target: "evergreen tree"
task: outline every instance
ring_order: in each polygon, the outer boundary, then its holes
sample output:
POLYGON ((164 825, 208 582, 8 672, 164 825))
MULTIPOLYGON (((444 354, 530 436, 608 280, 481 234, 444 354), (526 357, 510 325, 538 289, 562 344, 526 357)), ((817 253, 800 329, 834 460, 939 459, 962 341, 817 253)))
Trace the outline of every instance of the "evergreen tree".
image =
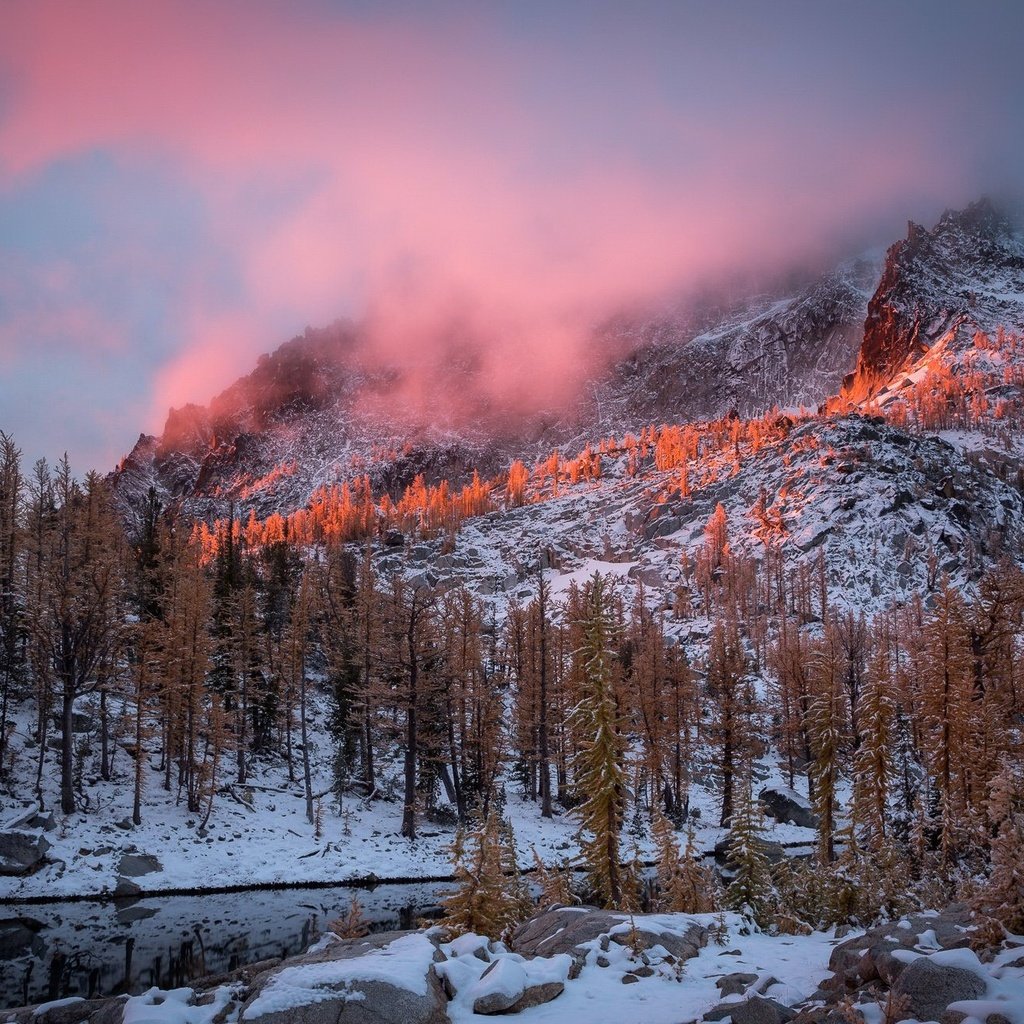
POLYGON ((753 800, 749 775, 742 780, 738 789, 735 808, 731 817, 727 841, 729 865, 733 873, 725 892, 724 903, 727 908, 738 912, 749 913, 758 924, 766 924, 773 908, 774 889, 769 864, 761 838, 762 828, 762 815, 758 804, 753 800))
POLYGON ((710 913, 719 909, 718 884, 712 870, 699 864, 695 857, 692 831, 688 834, 686 848, 681 855, 670 819, 655 806, 652 822, 652 836, 658 853, 656 909, 661 912, 698 913, 710 913))
POLYGON ((1008 757, 1004 761, 994 781, 988 804, 989 819, 994 835, 991 844, 991 871, 988 881, 976 898, 977 907, 998 920, 1011 932, 1018 934, 1024 931, 1024 771, 1018 761, 1008 757))
POLYGON ((460 828, 453 846, 453 858, 458 889, 443 901, 446 927, 458 934, 471 932, 497 939, 501 938, 528 915, 532 908, 532 902, 519 875, 515 847, 511 828, 493 811, 467 831, 460 828))
POLYGON ((624 881, 619 849, 625 808, 624 739, 620 731, 620 718, 615 695, 615 661, 613 649, 616 631, 602 577, 596 574, 589 582, 584 595, 584 617, 581 622, 582 645, 575 654, 581 674, 579 702, 572 713, 573 728, 579 738, 580 748, 574 763, 576 788, 583 799, 579 806, 581 852, 591 888, 598 902, 609 907, 620 906, 624 896, 624 881))
POLYGON ((854 759, 853 818, 860 831, 859 841, 869 852, 878 854, 886 845, 889 837, 887 832, 888 800, 895 772, 892 756, 895 710, 889 691, 891 684, 883 657, 874 657, 861 700, 860 715, 863 739, 854 759))

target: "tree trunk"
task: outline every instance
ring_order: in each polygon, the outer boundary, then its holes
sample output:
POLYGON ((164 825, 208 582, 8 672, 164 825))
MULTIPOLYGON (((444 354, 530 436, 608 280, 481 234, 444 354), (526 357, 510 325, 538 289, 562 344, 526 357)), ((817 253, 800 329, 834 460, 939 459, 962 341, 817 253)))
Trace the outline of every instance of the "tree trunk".
POLYGON ((304 666, 301 671, 300 692, 300 729, 303 752, 303 771, 306 814, 308 822, 312 825, 315 821, 311 775, 311 770, 307 729, 306 702, 306 684, 304 666))
POLYGON ((417 725, 417 711, 418 663, 416 651, 416 598, 414 594, 406 639, 409 657, 407 703, 406 744, 404 763, 404 804, 401 834, 408 839, 416 839, 415 802, 416 767, 418 738, 417 725))
POLYGON ((73 780, 73 730, 74 691, 66 682, 62 694, 61 772, 61 808, 63 814, 72 814, 76 809, 73 780))
POLYGON ((100 690, 100 731, 101 753, 101 779, 108 782, 110 778, 109 755, 109 737, 107 700, 106 687, 100 690))
POLYGON ((540 622, 540 654, 538 726, 539 781, 541 800, 541 815, 545 818, 553 817, 548 736, 548 702, 547 691, 548 685, 547 670, 548 664, 546 607, 547 593, 542 566, 539 570, 539 586, 538 599, 540 622))

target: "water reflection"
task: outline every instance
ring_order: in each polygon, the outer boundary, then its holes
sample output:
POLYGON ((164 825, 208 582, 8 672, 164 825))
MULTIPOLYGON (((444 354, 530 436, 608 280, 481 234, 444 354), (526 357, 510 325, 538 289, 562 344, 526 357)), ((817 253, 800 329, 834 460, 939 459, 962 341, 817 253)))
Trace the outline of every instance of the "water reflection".
POLYGON ((224 973, 260 960, 298 954, 321 935, 330 921, 346 914, 355 895, 371 928, 410 928, 435 911, 440 898, 453 887, 450 883, 417 883, 358 889, 346 887, 153 898, 130 903, 96 902, 38 904, 4 908, 0 922, 0 1009, 73 996, 92 997, 128 992, 134 994, 152 987, 175 988, 201 977, 224 973))

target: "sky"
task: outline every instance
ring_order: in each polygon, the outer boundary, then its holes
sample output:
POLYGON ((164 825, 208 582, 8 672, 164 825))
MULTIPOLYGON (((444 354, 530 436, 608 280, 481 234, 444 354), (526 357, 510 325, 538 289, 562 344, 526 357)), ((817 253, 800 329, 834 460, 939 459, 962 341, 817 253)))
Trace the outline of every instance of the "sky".
POLYGON ((361 324, 383 358, 417 360, 454 330, 475 340, 498 380, 526 391, 586 360, 588 327, 623 306, 658 299, 713 277, 827 259, 842 248, 899 237, 908 218, 929 222, 942 210, 1024 182, 1024 3, 1009 1, 606 2, 422 3, 314 0, 1 0, 0 5, 0 429, 14 434, 28 461, 69 452, 76 470, 111 468, 142 431, 159 433, 170 407, 207 400, 282 342, 311 326, 349 317, 361 324))

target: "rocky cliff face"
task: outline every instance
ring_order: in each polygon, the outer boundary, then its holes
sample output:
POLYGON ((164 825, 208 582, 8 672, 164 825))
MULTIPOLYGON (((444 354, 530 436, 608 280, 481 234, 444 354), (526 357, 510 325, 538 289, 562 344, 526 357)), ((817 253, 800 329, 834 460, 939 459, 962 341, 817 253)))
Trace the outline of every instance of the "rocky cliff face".
POLYGON ((867 303, 879 267, 867 259, 844 265, 790 295, 762 296, 688 317, 622 320, 595 343, 592 376, 575 408, 516 416, 494 407, 474 384, 472 364, 451 363, 418 369, 417 389, 437 396, 428 406, 407 402, 407 376, 400 366, 380 366, 363 353, 355 329, 342 325, 305 333, 259 361, 257 367, 204 407, 191 405, 171 411, 161 437, 142 436, 115 474, 116 491, 126 514, 138 506, 151 485, 165 505, 179 504, 195 515, 222 514, 229 502, 262 515, 303 505, 317 486, 368 472, 376 487, 399 491, 417 474, 459 482, 477 468, 483 473, 498 471, 516 456, 530 461, 560 446, 565 452, 605 433, 634 429, 646 423, 711 418, 734 409, 745 415, 778 405, 815 405, 833 392, 854 363, 867 303))
POLYGON ((612 426, 632 428, 642 422, 710 420, 734 410, 742 416, 757 415, 774 407, 815 406, 838 389, 844 375, 853 367, 861 341, 867 306, 880 272, 880 260, 863 257, 846 262, 792 294, 757 297, 690 332, 668 321, 643 324, 629 356, 613 368, 600 385, 598 400, 587 410, 593 420, 607 420, 612 426))
POLYGON ((857 366, 857 379, 868 390, 914 362, 942 338, 970 340, 976 331, 1024 326, 1024 245, 1009 221, 986 199, 957 212, 946 212, 931 231, 910 222, 906 239, 893 244, 887 254, 881 280, 869 304, 857 366))

